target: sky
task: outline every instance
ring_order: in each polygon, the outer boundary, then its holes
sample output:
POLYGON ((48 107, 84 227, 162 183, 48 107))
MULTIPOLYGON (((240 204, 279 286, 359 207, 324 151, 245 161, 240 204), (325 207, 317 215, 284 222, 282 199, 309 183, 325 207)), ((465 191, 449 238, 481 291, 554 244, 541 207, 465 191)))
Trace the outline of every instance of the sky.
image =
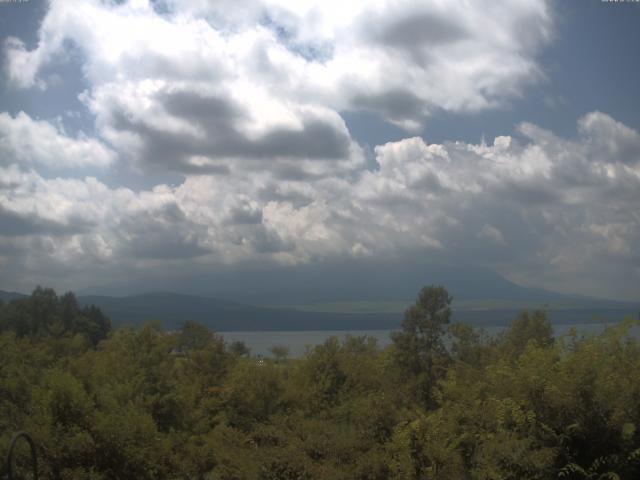
POLYGON ((403 264, 417 256, 426 263, 489 269, 521 285, 613 299, 640 300, 640 56, 640 3, 592 0, 495 2, 386 0, 353 1, 269 0, 100 1, 32 0, 0 3, 0 290, 30 291, 37 284, 76 290, 134 279, 139 284, 160 278, 178 279, 235 269, 247 271, 299 266, 309 270, 327 263, 397 261, 403 264))

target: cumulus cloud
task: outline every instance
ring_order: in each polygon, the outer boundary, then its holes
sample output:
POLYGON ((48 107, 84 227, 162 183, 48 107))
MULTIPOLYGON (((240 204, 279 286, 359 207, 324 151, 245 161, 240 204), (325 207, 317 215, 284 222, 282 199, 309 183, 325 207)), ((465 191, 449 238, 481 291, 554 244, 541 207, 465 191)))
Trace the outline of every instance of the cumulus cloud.
POLYGON ((367 174, 368 180, 359 186, 368 205, 383 201, 384 208, 369 207, 372 217, 381 212, 392 212, 386 218, 402 236, 413 236, 416 245, 424 233, 441 247, 440 256, 452 255, 466 262, 487 264, 526 284, 545 285, 564 290, 570 285, 577 290, 595 294, 607 278, 614 287, 607 293, 613 296, 636 295, 640 281, 634 268, 640 261, 640 251, 637 246, 640 234, 640 172, 637 153, 631 148, 638 133, 602 113, 593 112, 578 120, 580 135, 577 140, 566 140, 528 123, 519 127, 524 139, 499 137, 490 145, 475 145, 458 142, 441 145, 428 145, 418 137, 376 147, 380 171, 367 174), (626 148, 614 148, 608 143, 613 134, 627 139, 626 148))
POLYGON ((428 2, 413 0, 364 2, 257 0, 207 2, 200 0, 153 2, 142 0, 120 2, 52 0, 40 27, 37 46, 29 50, 20 39, 9 38, 4 43, 5 71, 13 88, 47 88, 46 66, 63 60, 66 50, 80 51, 86 90, 77 95, 95 119, 96 138, 69 135, 58 125, 19 114, 0 113, 0 268, 9 274, 14 272, 27 287, 64 277, 70 286, 101 283, 136 272, 190 272, 224 263, 263 262, 289 265, 347 256, 370 257, 416 252, 442 261, 489 266, 525 284, 622 297, 636 295, 640 258, 640 134, 600 111, 578 118, 578 138, 567 140, 528 122, 517 126, 517 135, 496 137, 489 145, 454 142, 431 144, 417 136, 375 147, 369 160, 350 134, 340 112, 365 110, 410 131, 421 128, 434 112, 473 112, 503 106, 543 76, 535 59, 552 35, 553 23, 546 1, 526 0, 504 4, 481 2, 428 2), (121 162, 142 172, 181 173, 183 183, 140 191, 109 186, 98 178, 49 178, 50 172, 80 167, 121 169, 121 162))
POLYGON ((7 269, 27 268, 35 257, 42 261, 29 267, 44 273, 77 257, 82 259, 75 272, 66 272, 69 278, 108 265, 113 273, 178 264, 182 272, 219 264, 255 263, 300 264, 328 258, 383 256, 419 251, 425 257, 457 263, 489 266, 525 284, 544 285, 563 290, 627 297, 637 294, 640 235, 640 171, 637 160, 630 161, 625 149, 603 156, 591 147, 610 135, 610 125, 622 125, 603 113, 594 112, 578 120, 578 126, 587 121, 602 128, 582 129, 578 139, 568 140, 529 124, 521 126, 520 137, 499 136, 490 144, 447 143, 431 144, 416 136, 375 148, 376 170, 362 170, 352 177, 329 176, 281 181, 276 171, 238 171, 231 175, 192 175, 175 187, 160 185, 151 190, 136 192, 123 188, 110 188, 90 176, 82 180, 47 179, 16 166, 4 167, 0 176, 0 220, 14 227, 0 234, 0 258, 7 269))
POLYGON ((588 148, 592 149, 596 155, 605 161, 613 161, 622 162, 631 165, 637 165, 640 161, 640 134, 634 130, 617 121, 610 117, 599 112, 593 112, 586 115, 580 119, 578 126, 580 132, 589 142, 588 148))
POLYGON ((351 109, 367 110, 408 129, 419 127, 434 110, 473 111, 494 107, 520 94, 525 85, 541 77, 535 56, 549 38, 552 26, 550 13, 543 0, 529 0, 499 7, 461 2, 444 6, 437 2, 405 1, 343 2, 306 2, 273 0, 234 2, 167 2, 161 11, 154 2, 136 1, 117 3, 94 0, 77 5, 63 0, 53 0, 40 28, 38 46, 29 51, 19 39, 11 38, 5 42, 7 76, 17 88, 46 87, 39 73, 69 47, 83 51, 83 72, 90 88, 80 96, 96 118, 97 131, 122 154, 142 168, 166 168, 185 173, 226 173, 241 159, 255 169, 276 167, 284 176, 325 175, 338 169, 346 173, 362 165, 362 153, 352 140, 338 112, 351 109))
POLYGON ((112 123, 105 135, 115 144, 129 144, 128 155, 132 155, 147 166, 188 173, 226 173, 233 169, 277 169, 296 168, 309 175, 320 174, 359 165, 363 159, 359 146, 352 142, 344 122, 335 112, 319 108, 297 108, 291 124, 274 125, 264 131, 251 135, 240 125, 252 121, 248 112, 224 97, 208 97, 186 92, 158 93, 154 98, 162 106, 165 117, 129 116, 124 106, 121 110, 112 109, 118 102, 119 96, 112 99, 110 116, 112 123), (132 138, 130 144, 127 137, 132 138))
POLYGON ((71 138, 47 121, 33 119, 23 112, 19 112, 15 117, 4 112, 0 112, 0 162, 6 165, 14 162, 26 165, 40 165, 52 169, 65 169, 83 167, 91 167, 104 168, 114 163, 116 156, 114 152, 98 140, 81 135, 75 138, 71 138))

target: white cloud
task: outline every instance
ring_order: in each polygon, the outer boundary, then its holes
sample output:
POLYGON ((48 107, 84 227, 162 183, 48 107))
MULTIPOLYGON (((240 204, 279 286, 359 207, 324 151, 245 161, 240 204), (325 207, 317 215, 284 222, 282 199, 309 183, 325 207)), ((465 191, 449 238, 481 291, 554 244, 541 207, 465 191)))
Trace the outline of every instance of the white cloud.
POLYGON ((19 112, 15 117, 3 112, 0 115, 0 162, 5 164, 16 163, 27 165, 39 165, 54 169, 65 169, 83 167, 93 167, 104 168, 115 162, 116 154, 99 141, 82 135, 75 138, 70 138, 59 128, 46 121, 33 119, 23 112, 19 112))
POLYGON ((615 120, 607 115, 597 111, 588 114, 581 118, 578 124, 579 131, 584 137, 588 139, 588 148, 594 149, 594 156, 605 162, 611 162, 615 161, 637 166, 640 164, 640 134, 636 131, 615 120))
POLYGON ((69 44, 81 51, 87 90, 79 96, 94 116, 98 139, 68 137, 61 128, 25 115, 0 114, 0 222, 0 262, 7 271, 24 272, 24 282, 64 273, 73 287, 75 281, 102 283, 131 272, 167 268, 185 272, 221 263, 262 262, 293 264, 348 255, 373 256, 419 251, 445 261, 488 265, 524 283, 621 297, 634 295, 640 258, 640 134, 599 111, 578 119, 578 139, 567 140, 529 123, 520 124, 517 137, 499 136, 490 145, 455 142, 433 145, 418 136, 374 147, 376 169, 365 169, 365 151, 353 140, 339 112, 365 109, 409 130, 420 128, 434 111, 471 112, 502 106, 543 76, 535 58, 549 40, 553 27, 546 1, 526 0, 499 5, 491 2, 447 2, 410 0, 357 2, 252 0, 211 2, 196 0, 168 3, 168 12, 159 12, 147 1, 114 2, 53 0, 39 31, 38 47, 29 51, 18 38, 5 41, 6 72, 14 88, 47 88, 44 67, 61 59, 69 44), (147 191, 112 188, 97 179, 46 178, 30 168, 44 166, 50 169, 113 166, 117 158, 142 171, 180 172, 185 180, 177 187, 162 185, 147 191))
POLYGON ((280 181, 278 172, 241 170, 225 176, 192 175, 177 187, 162 185, 137 193, 125 188, 112 189, 92 177, 82 180, 46 179, 12 165, 0 171, 0 211, 4 224, 14 228, 0 235, 0 253, 8 269, 30 268, 33 274, 46 275, 63 267, 70 280, 102 268, 109 269, 104 278, 161 267, 185 273, 218 264, 259 263, 297 264, 344 256, 385 256, 420 251, 421 255, 455 263, 490 266, 525 284, 617 297, 631 297, 637 293, 637 266, 640 261, 640 170, 616 157, 602 157, 591 148, 594 140, 607 132, 605 126, 617 123, 602 113, 585 116, 605 128, 595 129, 574 140, 563 139, 532 125, 524 127, 525 138, 497 137, 491 145, 458 142, 435 145, 414 137, 376 147, 375 153, 379 169, 343 178, 338 175, 280 181), (1 253, 11 248, 11 255, 1 253))
MULTIPOLYGON (((70 44, 84 52, 83 71, 91 88, 81 96, 95 116, 98 132, 117 149, 144 168, 159 162, 161 167, 181 171, 220 172, 240 158, 256 158, 256 152, 269 152, 268 169, 278 162, 284 172, 322 176, 338 168, 347 173, 363 161, 337 112, 349 109, 366 109, 408 129, 419 127, 434 109, 473 111, 494 107, 520 94, 527 84, 541 76, 535 58, 539 49, 549 38, 552 27, 550 14, 544 0, 529 0, 506 5, 451 3, 411 1, 338 2, 282 1, 273 0, 236 2, 179 2, 162 15, 147 1, 116 3, 93 0, 78 4, 62 0, 53 0, 40 28, 38 47, 29 51, 18 39, 9 39, 5 45, 8 77, 19 87, 42 86, 39 72, 70 44), (190 97, 195 108, 176 111, 170 104, 175 95, 190 97), (300 147, 293 153, 282 146, 283 138, 289 143, 297 137, 300 147), (199 122, 205 112, 217 122, 199 122), (331 160, 321 164, 317 157, 331 160)), ((259 160, 248 167, 264 168, 266 162, 259 160)))
POLYGON ((47 85, 41 80, 37 82, 37 77, 38 71, 45 63, 49 61, 54 51, 60 47, 58 41, 54 44, 41 42, 41 47, 34 51, 28 51, 24 43, 20 39, 13 37, 7 37, 4 44, 4 49, 6 60, 5 70, 9 81, 12 85, 18 88, 30 88, 36 86, 43 88, 47 85))

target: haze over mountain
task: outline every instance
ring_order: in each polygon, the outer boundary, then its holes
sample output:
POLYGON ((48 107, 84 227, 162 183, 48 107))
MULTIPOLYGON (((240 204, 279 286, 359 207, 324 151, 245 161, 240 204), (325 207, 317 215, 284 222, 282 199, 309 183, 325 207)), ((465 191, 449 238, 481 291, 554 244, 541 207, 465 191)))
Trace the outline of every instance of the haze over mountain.
POLYGON ((626 302, 571 295, 519 286, 488 269, 438 266, 418 259, 414 261, 355 261, 311 266, 256 270, 229 270, 223 274, 182 278, 179 283, 157 278, 155 282, 129 282, 95 291, 79 290, 79 301, 84 304, 95 304, 111 317, 115 325, 142 323, 149 320, 161 320, 165 328, 176 329, 186 320, 196 320, 218 331, 241 330, 365 330, 397 328, 405 308, 412 303, 421 287, 430 284, 444 284, 453 296, 454 321, 468 321, 475 325, 503 325, 511 321, 521 309, 548 307, 551 320, 556 323, 616 322, 630 315, 635 317, 640 310, 640 302, 626 302))
POLYGON ((341 262, 325 262, 302 266, 258 268, 229 268, 213 273, 176 278, 166 277, 136 279, 91 289, 77 289, 82 296, 91 294, 125 296, 156 291, 165 291, 203 296, 210 296, 255 305, 289 305, 334 302, 375 301, 379 302, 412 301, 419 290, 425 285, 434 284, 444 285, 457 300, 486 299, 529 302, 534 305, 555 302, 572 301, 587 304, 596 300, 589 297, 565 295, 550 291, 519 286, 487 268, 438 265, 416 257, 395 258, 387 260, 367 259, 346 259, 341 262))
MULTIPOLYGON (((187 320, 195 320, 216 331, 329 330, 375 330, 398 329, 402 318, 401 311, 357 313, 334 311, 327 312, 277 308, 260 308, 212 298, 161 292, 125 297, 82 296, 78 298, 83 305, 95 304, 111 317, 115 326, 126 324, 138 325, 151 320, 159 320, 166 329, 177 329, 187 320)), ((549 311, 550 321, 560 324, 605 323, 617 322, 628 316, 636 315, 640 309, 640 305, 621 302, 615 305, 603 302, 599 305, 575 305, 570 308, 553 309, 549 311)), ((475 326, 492 326, 507 325, 516 317, 520 310, 515 308, 476 308, 458 309, 454 308, 453 320, 467 322, 475 326)))
POLYGON ((0 290, 0 300, 5 301, 3 302, 8 302, 12 300, 23 298, 27 295, 22 293, 16 292, 9 292, 0 290))

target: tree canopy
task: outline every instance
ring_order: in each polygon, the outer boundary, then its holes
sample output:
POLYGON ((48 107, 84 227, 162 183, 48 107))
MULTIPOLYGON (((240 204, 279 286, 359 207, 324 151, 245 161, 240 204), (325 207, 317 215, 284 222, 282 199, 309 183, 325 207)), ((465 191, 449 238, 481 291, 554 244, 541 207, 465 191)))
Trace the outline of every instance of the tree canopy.
POLYGON ((544 311, 523 312, 503 334, 492 338, 466 324, 450 324, 450 297, 442 286, 424 288, 388 347, 382 349, 369 337, 330 338, 298 358, 258 359, 197 324, 187 321, 179 331, 165 332, 155 322, 136 329, 127 327, 95 336, 106 325, 104 316, 78 306, 72 293, 59 297, 50 289, 36 289, 32 298, 0 304, 0 452, 6 451, 12 432, 28 430, 38 447, 40 478, 56 479, 298 479, 551 479, 640 478, 640 343, 637 336, 638 322, 628 320, 597 335, 574 334, 555 339, 544 311))
POLYGON ((392 333, 392 339, 395 346, 395 355, 401 369, 416 380, 417 395, 422 398, 427 405, 434 405, 434 391, 437 381, 444 374, 447 355, 443 339, 445 331, 445 326, 450 323, 452 298, 443 286, 428 286, 421 290, 415 304, 408 308, 405 312, 401 331, 392 333))
POLYGON ((81 307, 73 293, 69 292, 59 297, 53 289, 38 286, 29 297, 13 300, 0 306, 0 332, 7 331, 12 331, 19 337, 27 337, 35 339, 51 336, 58 338, 79 335, 83 335, 94 345, 106 338, 111 330, 111 321, 98 307, 91 305, 81 307))

